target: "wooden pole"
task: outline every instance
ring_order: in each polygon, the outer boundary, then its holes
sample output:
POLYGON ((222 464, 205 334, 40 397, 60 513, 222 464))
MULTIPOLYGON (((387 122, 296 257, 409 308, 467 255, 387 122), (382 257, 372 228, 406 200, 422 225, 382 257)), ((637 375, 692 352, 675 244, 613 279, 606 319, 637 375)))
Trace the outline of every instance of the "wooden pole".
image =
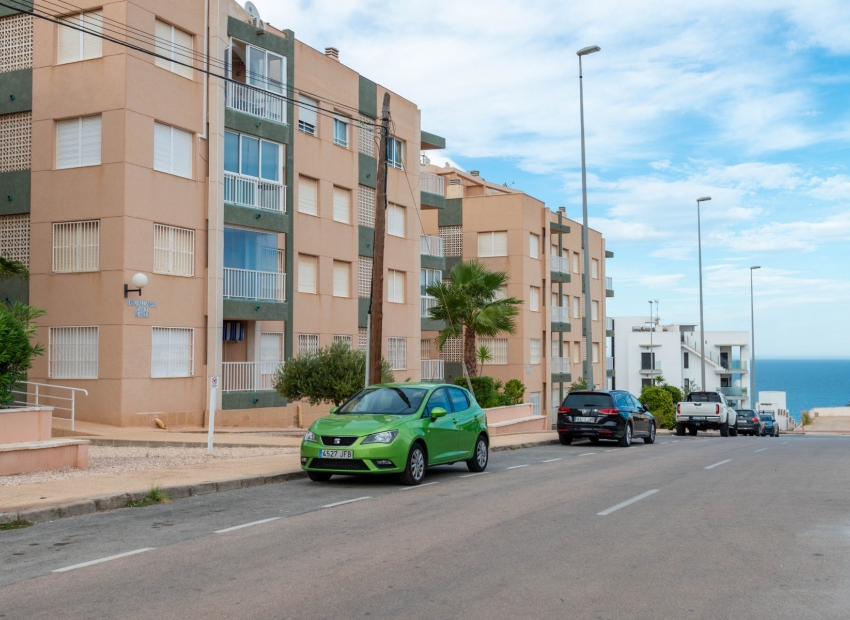
POLYGON ((389 135, 390 111, 390 94, 385 92, 383 100, 378 161, 374 238, 373 247, 373 265, 370 306, 369 363, 369 385, 381 383, 382 369, 383 312, 384 290, 384 259, 386 224, 387 194, 387 150, 389 135))

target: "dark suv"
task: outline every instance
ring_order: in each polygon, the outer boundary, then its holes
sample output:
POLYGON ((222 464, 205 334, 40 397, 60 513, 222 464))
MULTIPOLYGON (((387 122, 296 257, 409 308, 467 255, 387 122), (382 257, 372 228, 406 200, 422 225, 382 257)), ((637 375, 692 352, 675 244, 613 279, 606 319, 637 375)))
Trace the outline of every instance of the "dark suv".
POLYGON ((759 415, 764 425, 762 435, 765 436, 779 437, 780 434, 778 425, 773 414, 765 414, 763 413, 759 415))
POLYGON ((751 409, 736 409, 737 417, 737 426, 739 434, 745 435, 758 436, 764 435, 765 423, 755 411, 751 409))
POLYGON ((557 428, 561 445, 570 445, 574 439, 587 438, 595 442, 601 439, 617 439, 620 446, 627 447, 631 445, 633 438, 643 438, 645 443, 650 444, 654 443, 656 435, 656 422, 654 417, 642 403, 629 392, 619 391, 586 390, 571 392, 558 409, 557 428))

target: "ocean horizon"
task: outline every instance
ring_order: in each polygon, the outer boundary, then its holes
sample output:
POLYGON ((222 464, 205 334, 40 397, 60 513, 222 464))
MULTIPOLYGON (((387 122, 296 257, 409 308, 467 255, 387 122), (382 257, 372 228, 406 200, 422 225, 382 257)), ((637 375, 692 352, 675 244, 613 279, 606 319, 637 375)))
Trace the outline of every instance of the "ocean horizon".
MULTIPOLYGON (((850 359, 799 359, 765 358, 756 360, 756 371, 757 391, 786 391, 788 409, 792 416, 799 421, 802 411, 818 407, 836 407, 850 405, 850 359)), ((750 377, 744 378, 749 383, 750 377)))

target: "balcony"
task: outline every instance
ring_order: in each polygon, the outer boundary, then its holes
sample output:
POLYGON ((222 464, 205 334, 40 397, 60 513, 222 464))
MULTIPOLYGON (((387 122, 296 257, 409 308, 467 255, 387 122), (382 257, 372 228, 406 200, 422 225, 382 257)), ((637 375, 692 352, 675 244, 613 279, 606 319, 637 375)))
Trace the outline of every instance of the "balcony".
POLYGON ((222 362, 222 392, 249 392, 274 390, 275 377, 278 370, 284 363, 276 361, 266 362, 222 362))
POLYGON ((614 319, 611 317, 606 317, 606 337, 612 337, 615 335, 614 328, 614 319))
POLYGON ((269 181, 228 172, 224 172, 224 202, 230 203, 250 208, 260 209, 282 213, 286 213, 285 185, 269 181))
POLYGON ((609 377, 615 376, 615 363, 614 357, 608 356, 606 359, 606 376, 609 377))
POLYGON ((640 374, 651 374, 653 375, 657 373, 661 370, 661 364, 658 360, 653 363, 648 364, 643 362, 640 369, 640 374))
POLYGON ((747 387, 733 387, 722 387, 718 388, 718 391, 723 394, 730 397, 746 397, 748 393, 747 387))
POLYGON ((613 279, 610 277, 606 277, 606 297, 614 297, 613 283, 613 279))
POLYGON ((561 357, 551 357, 551 374, 568 374, 570 371, 570 362, 569 358, 561 357))
POLYGON ((444 178, 442 176, 426 172, 420 172, 420 187, 421 191, 444 196, 445 192, 444 178))
POLYGON ((424 256, 443 257, 445 256, 444 249, 444 241, 441 237, 424 235, 420 235, 420 255, 424 256))
POLYGON ((748 372, 748 362, 745 360, 726 360, 720 357, 719 362, 720 367, 716 368, 716 373, 721 374, 744 373, 748 372))
POLYGON ((420 296, 420 306, 421 312, 420 314, 421 318, 431 319, 431 314, 427 311, 437 306, 437 300, 435 297, 425 296, 420 296))
POLYGON ((569 260, 567 257, 563 257, 552 255, 551 258, 551 271, 556 273, 569 274, 569 260))
POLYGON ((421 380, 423 381, 443 382, 444 378, 444 360, 438 360, 424 359, 420 361, 421 369, 421 380))
POLYGON ((551 323, 556 324, 569 325, 570 323, 569 307, 553 306, 551 308, 551 323))
POLYGON ((258 301, 286 302, 286 273, 229 268, 224 268, 224 276, 223 297, 231 299, 258 301))
POLYGON ((228 81, 225 86, 226 107, 248 114, 286 125, 286 102, 284 98, 273 93, 241 84, 228 81))

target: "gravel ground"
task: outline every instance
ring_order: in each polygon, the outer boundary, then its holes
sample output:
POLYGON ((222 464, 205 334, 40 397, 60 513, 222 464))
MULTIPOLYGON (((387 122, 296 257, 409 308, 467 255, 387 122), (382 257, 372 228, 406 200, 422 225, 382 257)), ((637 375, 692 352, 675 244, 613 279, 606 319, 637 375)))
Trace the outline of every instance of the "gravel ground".
POLYGON ((206 448, 150 447, 118 447, 89 445, 88 469, 66 468, 62 470, 39 472, 0 477, 0 487, 51 481, 97 475, 175 467, 200 464, 215 460, 233 459, 292 454, 297 454, 300 448, 284 447, 215 447, 213 456, 206 453, 206 448))

